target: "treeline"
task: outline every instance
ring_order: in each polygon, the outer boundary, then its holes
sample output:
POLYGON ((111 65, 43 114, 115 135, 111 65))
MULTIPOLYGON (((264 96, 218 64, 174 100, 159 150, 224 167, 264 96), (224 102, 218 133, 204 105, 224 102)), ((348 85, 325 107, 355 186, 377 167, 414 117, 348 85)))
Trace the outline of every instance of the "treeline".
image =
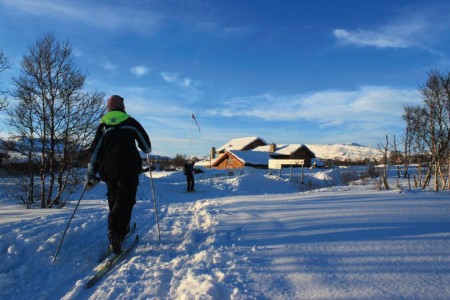
POLYGON ((449 152, 450 130, 450 73, 443 74, 437 71, 431 71, 429 75, 427 82, 419 89, 422 95, 422 104, 418 105, 405 105, 404 108, 403 120, 406 122, 404 138, 403 137, 405 161, 404 164, 405 172, 405 176, 408 175, 408 166, 411 162, 411 158, 419 158, 418 164, 419 166, 418 174, 415 180, 415 184, 424 188, 433 180, 432 184, 435 192, 450 187, 450 181, 448 180, 450 172, 450 157, 449 152), (424 163, 425 168, 421 168, 424 163))
POLYGON ((154 168, 156 168, 159 170, 169 171, 173 171, 182 169, 185 163, 189 160, 195 161, 196 162, 200 161, 200 159, 196 157, 189 157, 183 154, 176 154, 174 158, 157 159, 155 162, 154 168))
POLYGON ((402 176, 409 179, 410 186, 425 189, 430 186, 436 191, 450 189, 450 153, 449 149, 450 135, 450 73, 441 73, 437 71, 430 71, 427 82, 419 88, 422 98, 422 103, 417 105, 406 104, 403 108, 402 118, 405 122, 405 131, 399 144, 394 136, 392 141, 386 135, 386 142, 378 144, 382 154, 384 167, 380 175, 386 188, 389 188, 387 181, 387 171, 392 164, 397 165, 398 177, 402 176), (410 173, 410 167, 413 163, 418 168, 414 175, 410 173))

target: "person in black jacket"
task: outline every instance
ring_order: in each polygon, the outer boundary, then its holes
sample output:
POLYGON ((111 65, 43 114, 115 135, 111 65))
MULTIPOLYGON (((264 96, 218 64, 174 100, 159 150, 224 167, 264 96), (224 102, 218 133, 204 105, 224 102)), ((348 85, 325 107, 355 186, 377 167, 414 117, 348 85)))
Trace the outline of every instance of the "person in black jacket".
POLYGON ((136 141, 138 146, 144 153, 151 153, 151 143, 148 135, 140 123, 130 116, 125 112, 124 99, 117 95, 113 95, 107 101, 107 107, 108 111, 102 118, 90 148, 91 154, 91 158, 86 176, 88 189, 95 184, 96 173, 100 174, 100 179, 107 183, 107 195, 109 207, 108 224, 108 237, 112 251, 118 255, 121 251, 121 243, 128 232, 130 228, 130 222, 133 208, 135 203, 137 188, 139 181, 139 175, 142 171, 142 159, 136 146, 136 141))
POLYGON ((193 161, 189 162, 186 162, 184 166, 184 175, 186 176, 187 186, 187 190, 188 192, 192 192, 195 191, 194 188, 195 184, 194 175, 195 171, 194 168, 195 162, 193 161))

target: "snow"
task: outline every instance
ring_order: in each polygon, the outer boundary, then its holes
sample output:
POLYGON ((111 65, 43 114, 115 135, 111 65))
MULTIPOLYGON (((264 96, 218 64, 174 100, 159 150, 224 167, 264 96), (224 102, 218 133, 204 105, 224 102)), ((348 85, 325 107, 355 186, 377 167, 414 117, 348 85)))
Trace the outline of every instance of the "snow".
POLYGON ((229 141, 217 149, 217 152, 225 152, 226 150, 230 151, 231 150, 242 150, 247 146, 252 143, 260 139, 263 143, 267 144, 267 142, 263 139, 259 137, 244 137, 242 138, 236 138, 229 141))
MULTIPOLYGON (((291 144, 287 145, 283 144, 284 145, 276 145, 276 149, 274 153, 270 153, 273 155, 290 155, 305 145, 297 144, 291 144)), ((252 150, 253 151, 271 152, 270 151, 270 149, 271 145, 266 145, 262 146, 259 146, 252 150)))
POLYGON ((347 144, 309 144, 305 145, 319 158, 324 159, 333 159, 338 158, 342 160, 350 159, 352 160, 373 159, 381 159, 383 155, 382 151, 376 148, 365 146, 360 145, 356 143, 351 143, 347 144))
POLYGON ((86 193, 72 222, 56 263, 51 262, 68 220, 80 196, 80 190, 65 209, 26 209, 15 199, 7 199, 8 189, 13 189, 8 178, 0 179, 0 299, 447 299, 450 295, 450 199, 448 190, 440 193, 418 190, 408 190, 404 181, 391 177, 392 182, 403 184, 403 189, 384 191, 373 190, 373 183, 343 186, 340 174, 351 169, 305 170, 305 184, 299 184, 299 173, 290 182, 287 169, 281 176, 267 175, 268 170, 245 169, 235 171, 233 177, 224 171, 208 171, 196 175, 196 193, 185 193, 185 178, 181 172, 153 172, 154 191, 160 214, 161 244, 158 243, 149 177, 141 176, 133 217, 141 241, 127 258, 91 289, 82 288, 97 265, 96 260, 107 246, 106 227, 107 218, 106 187, 102 182, 93 191, 86 193))
POLYGON ((268 160, 272 158, 269 156, 273 153, 257 151, 247 151, 231 150, 227 152, 229 152, 233 154, 236 157, 243 163, 249 163, 253 165, 263 165, 267 166, 268 164, 268 160))

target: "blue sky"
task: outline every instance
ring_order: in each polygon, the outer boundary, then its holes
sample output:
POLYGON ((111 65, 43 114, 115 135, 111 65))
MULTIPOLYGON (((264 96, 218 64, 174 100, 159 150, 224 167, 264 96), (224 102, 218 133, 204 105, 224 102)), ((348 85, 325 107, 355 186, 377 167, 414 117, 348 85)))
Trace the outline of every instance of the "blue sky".
POLYGON ((418 1, 367 0, 291 1, 246 0, 230 1, 112 1, 0 0, 0 48, 14 61, 14 68, 0 75, 3 86, 8 86, 12 75, 17 74, 22 56, 28 53, 29 46, 49 31, 59 39, 70 41, 77 66, 88 71, 86 89, 103 91, 107 95, 118 94, 124 97, 127 112, 141 122, 151 137, 154 154, 167 155, 183 154, 192 155, 207 155, 211 146, 219 147, 232 138, 251 136, 260 136, 268 142, 313 144, 320 143, 357 143, 374 147, 388 135, 401 136, 404 124, 401 118, 403 103, 420 103, 419 87, 424 84, 431 69, 446 72, 450 70, 450 2, 442 0, 418 1), (190 116, 194 113, 201 128, 200 132, 190 116))

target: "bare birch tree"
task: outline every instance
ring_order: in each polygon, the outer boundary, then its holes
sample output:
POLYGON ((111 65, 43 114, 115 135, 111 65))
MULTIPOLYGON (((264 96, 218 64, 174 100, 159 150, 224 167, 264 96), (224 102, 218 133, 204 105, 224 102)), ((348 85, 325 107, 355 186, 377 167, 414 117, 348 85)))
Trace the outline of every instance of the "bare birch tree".
MULTIPOLYGON (((5 71, 10 68, 11 68, 12 64, 11 62, 4 52, 0 48, 0 73, 4 72, 5 71)), ((3 98, 0 98, 0 111, 4 111, 8 106, 8 103, 6 99, 6 98, 1 97, 3 98)), ((5 90, 1 89, 0 90, 0 95, 1 95, 5 94, 5 90)), ((0 82, 1 84, 1 80, 0 82)))
POLYGON ((450 74, 443 75, 436 71, 430 71, 427 82, 420 89, 423 99, 422 105, 412 106, 405 106, 403 118, 407 123, 407 139, 418 161, 418 177, 415 183, 425 189, 433 179, 433 190, 438 191, 445 188, 448 180, 449 173, 447 164, 449 161, 448 157, 450 137, 449 129, 450 123, 450 74), (423 167, 428 169, 422 181, 423 167))
POLYGON ((389 154, 389 139, 387 134, 386 137, 386 145, 381 142, 378 144, 378 148, 381 152, 383 156, 383 165, 380 171, 380 189, 383 185, 385 189, 389 189, 388 177, 389 165, 388 152, 389 154))
POLYGON ((21 74, 13 78, 14 90, 12 94, 18 102, 9 111, 9 126, 12 136, 26 145, 25 149, 30 165, 39 165, 39 170, 37 176, 39 182, 38 191, 35 190, 35 178, 33 173, 29 173, 29 188, 32 196, 38 194, 42 207, 50 207, 54 204, 58 204, 64 191, 69 190, 67 185, 70 181, 76 184, 77 173, 73 171, 74 164, 82 147, 88 144, 94 130, 102 112, 104 94, 96 91, 89 94, 83 90, 86 79, 86 73, 81 71, 75 66, 72 56, 72 50, 68 41, 59 41, 50 33, 37 40, 29 49, 29 54, 24 56, 21 63, 21 74))
POLYGON ((422 129, 427 137, 424 141, 429 149, 431 158, 430 165, 430 171, 427 175, 426 182, 430 181, 432 175, 434 179, 434 190, 437 191, 443 188, 439 181, 444 179, 442 175, 442 167, 444 164, 443 160, 448 148, 449 140, 449 119, 448 104, 445 96, 444 77, 436 71, 431 71, 428 80, 424 87, 422 87, 421 92, 424 98, 423 112, 425 119, 425 125, 422 129))

